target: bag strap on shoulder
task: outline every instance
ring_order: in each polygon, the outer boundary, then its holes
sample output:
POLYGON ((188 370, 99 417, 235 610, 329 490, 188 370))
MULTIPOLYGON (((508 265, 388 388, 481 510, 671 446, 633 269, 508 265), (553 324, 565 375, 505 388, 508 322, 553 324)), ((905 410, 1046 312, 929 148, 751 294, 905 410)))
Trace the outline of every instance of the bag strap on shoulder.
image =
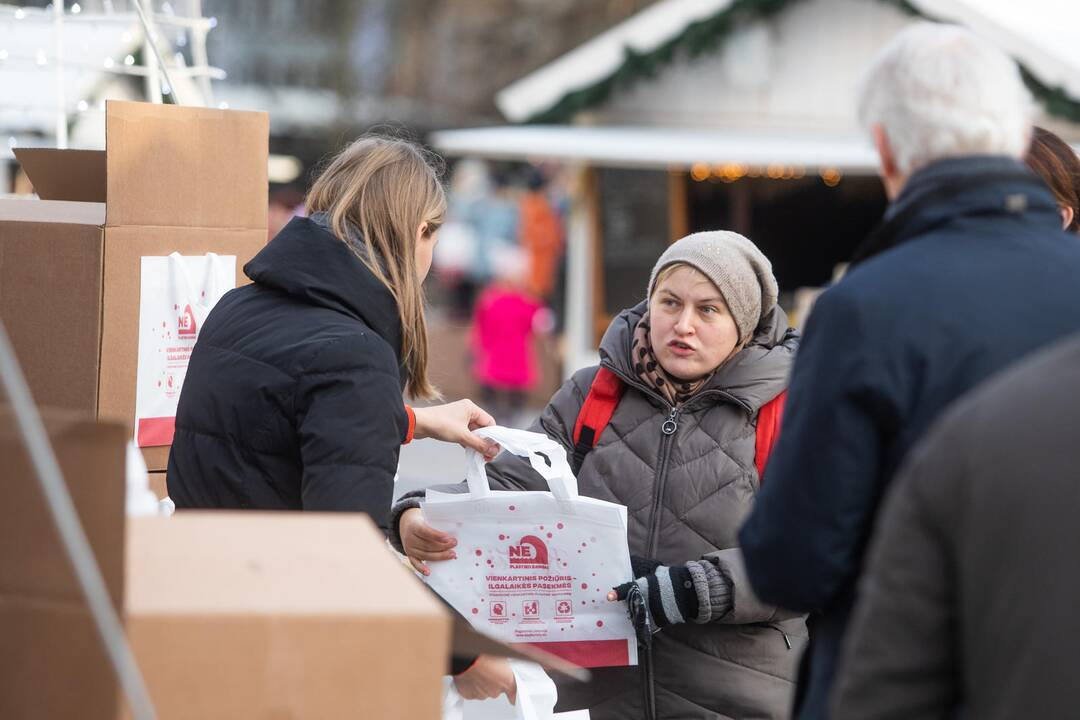
MULTIPOLYGON (((624 391, 624 384, 615 374, 606 368, 600 366, 577 417, 573 435, 574 448, 571 463, 574 474, 578 473, 586 456, 595 446, 611 419, 624 391)), ((764 476, 764 472, 773 447, 779 436, 782 417, 787 394, 786 390, 760 408, 758 417, 755 441, 755 463, 760 481, 764 476)))
POLYGON ((756 433, 755 452, 755 464, 758 473, 760 483, 763 479, 766 466, 773 447, 779 436, 783 412, 787 394, 786 389, 772 400, 765 404, 759 411, 756 433))
POLYGON ((579 471, 587 453, 593 449, 612 417, 624 391, 624 385, 615 374, 605 367, 600 367, 592 382, 591 386, 577 417, 573 435, 574 449, 571 465, 575 474, 579 471))

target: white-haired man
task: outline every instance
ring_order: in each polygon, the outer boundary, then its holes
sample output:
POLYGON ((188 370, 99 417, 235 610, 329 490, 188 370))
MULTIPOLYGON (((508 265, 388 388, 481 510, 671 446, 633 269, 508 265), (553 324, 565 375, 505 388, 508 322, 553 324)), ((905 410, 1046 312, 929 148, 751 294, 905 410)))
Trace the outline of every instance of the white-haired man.
POLYGON ((739 536, 750 579, 761 601, 812 614, 810 646, 804 658, 797 704, 798 718, 823 718, 856 593, 856 582, 881 498, 904 455, 948 403, 1020 357, 1080 328, 1080 245, 1061 231, 1060 215, 1049 191, 1021 163, 1031 132, 1032 103, 1013 61, 975 35, 956 26, 920 24, 903 31, 875 58, 861 89, 860 116, 877 146, 882 177, 891 202, 882 225, 863 246, 846 277, 818 299, 796 360, 784 423, 757 502, 739 536))

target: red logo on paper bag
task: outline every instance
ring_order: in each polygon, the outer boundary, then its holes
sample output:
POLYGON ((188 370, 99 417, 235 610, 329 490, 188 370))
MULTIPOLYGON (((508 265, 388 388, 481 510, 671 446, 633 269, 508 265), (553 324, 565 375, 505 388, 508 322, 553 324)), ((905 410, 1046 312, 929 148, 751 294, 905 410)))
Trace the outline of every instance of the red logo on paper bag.
POLYGON ((530 535, 522 537, 518 544, 509 547, 509 564, 511 568, 542 568, 546 569, 549 567, 547 546, 541 539, 535 536, 530 535))
POLYGON ((185 337, 194 337, 197 332, 197 327, 195 318, 189 303, 185 307, 183 312, 178 318, 178 336, 185 337))

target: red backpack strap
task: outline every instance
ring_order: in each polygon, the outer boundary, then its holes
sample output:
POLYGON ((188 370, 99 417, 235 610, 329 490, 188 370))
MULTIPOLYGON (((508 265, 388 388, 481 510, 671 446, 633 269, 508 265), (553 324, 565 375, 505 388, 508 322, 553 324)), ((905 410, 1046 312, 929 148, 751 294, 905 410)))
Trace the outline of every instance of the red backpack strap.
POLYGON ((600 367, 593 380, 587 395, 577 417, 573 436, 574 450, 571 462, 573 471, 577 473, 581 466, 587 453, 593 449, 614 413, 624 389, 623 383, 615 374, 606 368, 600 367))
POLYGON ((787 394, 786 390, 764 405, 759 412, 756 431, 755 456, 755 464, 758 472, 759 482, 763 480, 766 466, 770 455, 775 443, 779 436, 783 412, 787 394))

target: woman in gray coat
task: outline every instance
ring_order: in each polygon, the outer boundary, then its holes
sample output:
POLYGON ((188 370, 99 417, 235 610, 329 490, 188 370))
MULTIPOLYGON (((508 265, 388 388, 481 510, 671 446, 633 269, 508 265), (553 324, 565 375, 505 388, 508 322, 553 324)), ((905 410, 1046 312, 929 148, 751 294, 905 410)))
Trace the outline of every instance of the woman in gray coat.
MULTIPOLYGON (((578 471, 579 493, 628 507, 628 538, 637 582, 616 589, 608 598, 620 602, 629 592, 644 601, 639 617, 657 631, 639 667, 595 669, 589 686, 560 686, 558 711, 588 707, 592 718, 782 718, 789 714, 796 661, 806 635, 804 620, 758 602, 748 583, 735 537, 761 483, 755 465, 755 429, 760 408, 784 391, 798 340, 776 303, 777 287, 768 259, 747 239, 732 232, 704 232, 678 240, 662 255, 652 272, 646 301, 621 313, 607 330, 600 348, 601 366, 615 374, 626 388, 606 428, 578 471)), ((425 562, 452 558, 455 540, 423 523, 415 496, 401 500, 392 511, 392 539, 422 573, 425 562)), ((534 427, 573 451, 575 422, 599 367, 580 369, 554 396, 534 427)), ((544 490, 547 485, 522 462, 505 455, 488 466, 493 489, 544 490)))

